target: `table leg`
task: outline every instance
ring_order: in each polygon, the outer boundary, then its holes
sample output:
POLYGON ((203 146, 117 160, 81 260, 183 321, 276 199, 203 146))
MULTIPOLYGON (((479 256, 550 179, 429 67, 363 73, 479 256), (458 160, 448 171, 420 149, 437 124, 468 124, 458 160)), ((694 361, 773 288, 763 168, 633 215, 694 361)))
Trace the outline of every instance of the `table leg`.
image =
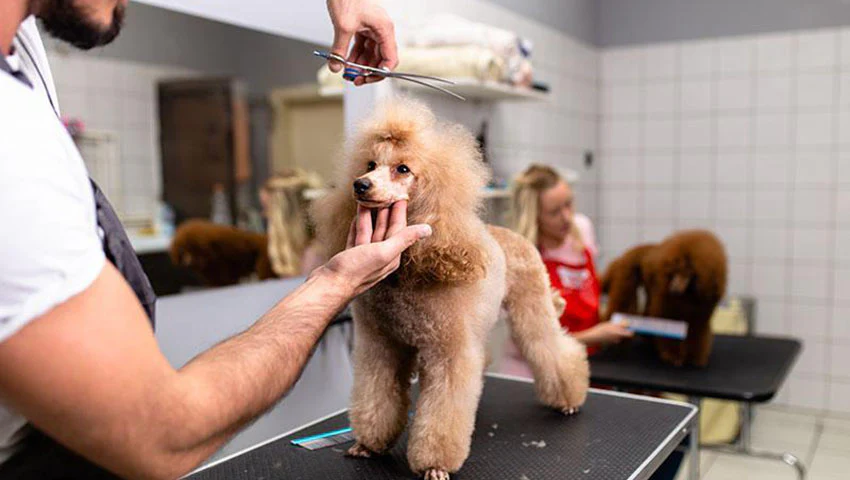
MULTIPOLYGON (((806 466, 795 455, 788 453, 777 453, 758 451, 753 451, 751 443, 752 438, 751 435, 752 431, 751 427, 753 407, 751 403, 745 402, 741 404, 741 427, 739 437, 736 445, 729 447, 718 446, 708 447, 710 450, 728 454, 734 454, 756 458, 772 460, 778 460, 794 468, 799 480, 805 480, 807 473, 806 466)), ((689 401, 695 404, 693 400, 689 401)))
MULTIPOLYGON (((700 460, 699 431, 700 413, 699 410, 693 418, 689 436, 690 457, 689 464, 689 480, 699 480, 700 476, 700 460)), ((700 405, 700 397, 692 396, 687 400, 699 409, 700 405)))
POLYGON ((741 405, 741 426, 738 447, 740 451, 750 451, 751 447, 751 435, 752 413, 752 404, 748 402, 743 402, 741 405))

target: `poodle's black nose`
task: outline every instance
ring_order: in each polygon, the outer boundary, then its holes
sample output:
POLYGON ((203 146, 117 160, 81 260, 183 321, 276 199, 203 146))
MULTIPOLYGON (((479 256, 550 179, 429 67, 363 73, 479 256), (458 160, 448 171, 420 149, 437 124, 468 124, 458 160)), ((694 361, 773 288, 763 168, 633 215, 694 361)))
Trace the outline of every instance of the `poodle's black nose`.
POLYGON ((355 180, 353 184, 354 190, 356 194, 363 194, 371 188, 372 184, 370 180, 363 178, 355 180))

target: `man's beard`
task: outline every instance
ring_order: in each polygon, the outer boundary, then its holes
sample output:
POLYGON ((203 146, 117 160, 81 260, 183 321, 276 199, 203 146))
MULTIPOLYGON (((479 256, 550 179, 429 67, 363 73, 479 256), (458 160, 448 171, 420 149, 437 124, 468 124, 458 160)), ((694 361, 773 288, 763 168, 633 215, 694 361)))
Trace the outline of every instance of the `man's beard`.
POLYGON ((79 48, 85 50, 108 44, 116 38, 120 31, 123 24, 125 9, 123 4, 118 4, 114 10, 111 24, 107 27, 103 28, 87 18, 84 10, 74 4, 74 0, 45 0, 39 15, 47 32, 53 36, 70 43, 79 48))

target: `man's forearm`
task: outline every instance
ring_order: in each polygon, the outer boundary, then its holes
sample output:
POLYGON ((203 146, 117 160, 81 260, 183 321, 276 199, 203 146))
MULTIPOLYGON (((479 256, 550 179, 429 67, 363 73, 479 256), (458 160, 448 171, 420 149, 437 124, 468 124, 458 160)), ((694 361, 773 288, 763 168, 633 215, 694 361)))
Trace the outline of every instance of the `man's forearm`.
POLYGON ((191 400, 182 403, 192 410, 181 415, 185 428, 185 437, 176 437, 175 449, 190 451, 201 459, 212 453, 232 434, 271 406, 292 387, 298 378, 315 344, 330 321, 350 299, 350 289, 337 283, 329 276, 319 271, 267 313, 250 329, 222 343, 198 356, 179 371, 180 390, 191 400))

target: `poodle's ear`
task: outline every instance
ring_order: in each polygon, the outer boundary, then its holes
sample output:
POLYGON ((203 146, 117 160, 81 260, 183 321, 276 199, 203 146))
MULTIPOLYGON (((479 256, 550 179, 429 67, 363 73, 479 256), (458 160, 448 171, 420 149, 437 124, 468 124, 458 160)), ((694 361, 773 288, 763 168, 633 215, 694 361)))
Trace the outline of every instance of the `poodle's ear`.
POLYGON ((332 189, 324 196, 314 201, 310 208, 310 217, 316 228, 316 238, 322 240, 328 258, 345 249, 347 239, 351 223, 356 215, 357 207, 356 203, 346 190, 337 187, 332 189))
POLYGON ((440 221, 432 223, 433 232, 432 236, 416 243, 404 253, 403 260, 402 278, 419 283, 466 283, 482 279, 486 274, 486 267, 489 262, 488 254, 480 243, 468 232, 459 232, 455 229, 448 228, 440 221))

